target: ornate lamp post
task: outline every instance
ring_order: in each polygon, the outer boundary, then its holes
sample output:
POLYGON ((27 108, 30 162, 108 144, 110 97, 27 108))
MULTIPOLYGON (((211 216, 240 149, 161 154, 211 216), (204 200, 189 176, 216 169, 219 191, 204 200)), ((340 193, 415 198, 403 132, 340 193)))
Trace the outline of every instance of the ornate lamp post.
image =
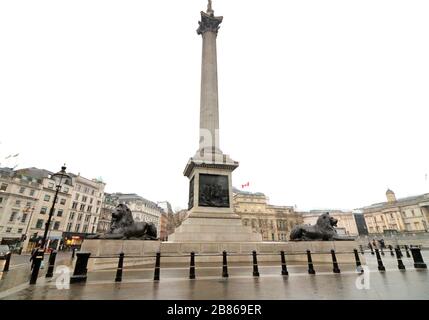
POLYGON ((47 240, 47 237, 54 212, 55 208, 55 204, 56 202, 63 183, 65 183, 72 178, 66 173, 66 169, 65 165, 61 167, 61 171, 52 175, 51 178, 55 180, 56 184, 56 190, 52 205, 50 210, 48 219, 45 225, 45 229, 41 244, 41 248, 45 249, 46 244, 47 240))
POLYGON ((36 284, 40 267, 42 262, 44 258, 44 254, 49 228, 51 223, 55 208, 55 204, 58 198, 58 194, 61 190, 62 184, 68 182, 66 181, 71 180, 71 177, 66 173, 66 169, 65 165, 61 167, 61 171, 51 176, 51 178, 55 180, 56 184, 56 190, 52 205, 50 210, 48 219, 45 225, 44 235, 42 239, 41 246, 37 251, 33 257, 34 261, 34 265, 30 279, 30 284, 36 284))

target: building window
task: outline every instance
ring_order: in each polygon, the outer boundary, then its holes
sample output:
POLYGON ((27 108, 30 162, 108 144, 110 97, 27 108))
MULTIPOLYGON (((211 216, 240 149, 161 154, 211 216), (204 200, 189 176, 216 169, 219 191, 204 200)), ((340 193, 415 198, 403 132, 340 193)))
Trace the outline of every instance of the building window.
POLYGON ((80 226, 80 224, 76 224, 75 228, 75 232, 79 232, 80 226))
POLYGON ((82 198, 82 202, 86 202, 87 200, 87 196, 83 196, 82 198))
POLYGON ((6 233, 10 233, 12 229, 13 228, 9 227, 6 229, 6 233))
POLYGON ((15 203, 16 206, 20 206, 21 202, 20 200, 16 200, 15 203))
POLYGON ((60 222, 56 221, 58 222, 55 222, 53 228, 54 230, 58 230, 60 226, 60 222))
POLYGON ((79 200, 79 195, 80 194, 76 193, 75 198, 75 200, 79 200))
POLYGON ((21 234, 23 231, 23 230, 24 229, 20 228, 16 231, 21 234))
POLYGON ((81 204, 80 209, 80 211, 84 211, 85 207, 85 204, 81 204))
POLYGON ((69 216, 69 220, 73 220, 75 213, 76 212, 71 212, 69 216))
POLYGON ((64 187, 63 191, 64 193, 68 193, 69 192, 69 188, 68 187, 64 187))
POLYGON ((89 222, 90 218, 90 215, 87 215, 85 218, 85 222, 89 222))
POLYGON ((93 219, 93 224, 96 224, 97 220, 97 217, 94 216, 93 219))
POLYGON ((63 213, 63 210, 58 210, 57 212, 57 216, 60 217, 62 217, 63 213))
POLYGON ((77 209, 78 203, 77 202, 73 202, 72 209, 77 209))
POLYGON ((42 219, 38 219, 36 223, 36 228, 40 229, 41 228, 42 228, 44 220, 42 219))
POLYGON ((31 202, 27 202, 26 205, 26 207, 31 207, 31 202))
POLYGON ((13 222, 15 219, 18 213, 19 212, 13 211, 10 216, 9 222, 13 222))
POLYGON ((88 229, 88 225, 84 225, 83 229, 83 233, 87 233, 88 229))
POLYGON ((78 217, 78 221, 81 221, 82 219, 82 213, 79 213, 78 217))
POLYGON ((40 211, 40 214, 46 214, 47 210, 47 207, 42 207, 40 211))
POLYGON ((95 226, 93 226, 92 229, 92 233, 95 233, 95 226))
POLYGON ((28 215, 29 214, 25 213, 22 215, 21 222, 21 223, 25 223, 28 215))
POLYGON ((87 212, 91 212, 92 208, 92 206, 88 206, 87 211, 87 212))
POLYGON ((7 187, 8 187, 8 184, 4 183, 2 183, 0 187, 0 191, 6 191, 7 187))
POLYGON ((54 183, 50 182, 49 184, 48 182, 48 188, 53 189, 54 187, 54 183))
POLYGON ((66 203, 66 199, 61 199, 60 202, 61 205, 65 205, 66 203))
POLYGON ((97 214, 99 212, 99 208, 97 206, 96 211, 97 214))
POLYGON ((34 188, 33 190, 32 188, 30 191, 30 196, 34 196, 35 192, 34 188))
POLYGON ((97 202, 97 206, 98 206, 102 203, 101 202, 99 199, 97 202))
POLYGON ((0 198, 0 203, 2 203, 3 199, 4 198, 0 198))
POLYGON ((47 195, 47 193, 44 197, 44 201, 50 201, 50 195, 47 195))
POLYGON ((19 190, 19 193, 22 194, 25 192, 25 187, 21 187, 19 190))
POLYGON ((68 223, 67 228, 67 232, 70 232, 72 227, 72 223, 68 223))
POLYGON ((90 194, 95 195, 95 190, 92 190, 92 193, 90 194))

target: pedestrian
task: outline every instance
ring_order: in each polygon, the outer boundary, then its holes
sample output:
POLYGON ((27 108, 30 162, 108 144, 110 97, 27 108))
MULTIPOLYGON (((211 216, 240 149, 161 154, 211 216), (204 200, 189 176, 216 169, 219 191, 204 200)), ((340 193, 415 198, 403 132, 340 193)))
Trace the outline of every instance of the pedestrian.
POLYGON ((385 244, 384 239, 380 239, 380 245, 382 249, 385 249, 385 244))
POLYGON ((373 248, 377 248, 377 244, 375 239, 374 238, 372 242, 373 248))

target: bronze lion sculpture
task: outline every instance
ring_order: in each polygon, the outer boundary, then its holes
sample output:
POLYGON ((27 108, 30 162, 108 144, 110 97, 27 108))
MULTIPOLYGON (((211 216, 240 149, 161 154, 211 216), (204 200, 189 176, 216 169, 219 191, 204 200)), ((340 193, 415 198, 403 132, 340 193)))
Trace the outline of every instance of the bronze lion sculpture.
POLYGON ((340 240, 354 240, 354 237, 338 235, 335 229, 338 222, 338 220, 330 216, 328 212, 319 216, 315 225, 298 225, 293 228, 290 234, 290 240, 300 241, 314 241, 321 240, 325 241, 340 240))
POLYGON ((110 229, 107 233, 103 234, 92 235, 87 237, 89 239, 132 239, 153 240, 157 240, 157 230, 156 226, 152 223, 142 222, 135 222, 132 216, 131 210, 124 204, 119 204, 112 213, 112 218, 111 222, 110 229))

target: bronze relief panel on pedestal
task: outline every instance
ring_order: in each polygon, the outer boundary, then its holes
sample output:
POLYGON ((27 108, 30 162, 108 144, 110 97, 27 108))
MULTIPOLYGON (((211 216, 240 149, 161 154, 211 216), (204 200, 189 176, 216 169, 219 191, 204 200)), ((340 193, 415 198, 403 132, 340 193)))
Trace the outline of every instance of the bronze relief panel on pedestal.
POLYGON ((230 205, 228 175, 199 174, 199 206, 206 207, 229 207, 230 205))

